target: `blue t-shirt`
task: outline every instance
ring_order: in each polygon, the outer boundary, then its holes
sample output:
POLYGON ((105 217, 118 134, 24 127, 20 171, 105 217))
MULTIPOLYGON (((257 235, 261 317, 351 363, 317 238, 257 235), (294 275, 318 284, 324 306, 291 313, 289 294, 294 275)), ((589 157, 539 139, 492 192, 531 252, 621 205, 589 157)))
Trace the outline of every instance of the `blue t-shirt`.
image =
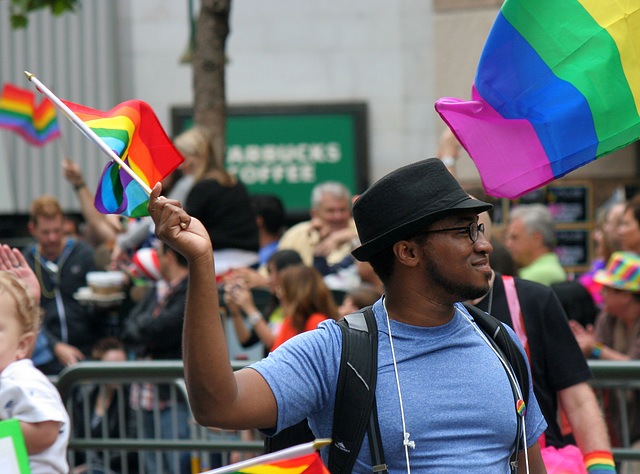
MULTIPOLYGON (((512 390, 505 370, 491 348, 477 332, 464 306, 458 304, 453 319, 445 325, 436 327, 416 327, 390 320, 407 430, 416 449, 409 448, 410 466, 417 472, 509 472, 508 460, 513 451, 516 432, 516 412, 512 390)), ((311 428, 317 438, 330 438, 341 351, 341 331, 334 321, 329 320, 320 324, 316 330, 303 333, 289 340, 265 359, 252 365, 265 379, 273 391, 278 407, 278 418, 276 432, 307 417, 311 428)), ((386 461, 390 472, 406 472, 401 411, 384 306, 381 299, 373 307, 379 331, 378 362, 378 376, 376 388, 378 415, 386 461)), ((525 419, 527 445, 532 446, 547 427, 531 389, 525 419)), ((368 442, 365 438, 353 472, 372 472, 368 442)), ((508 332, 524 353, 514 333, 507 327, 508 332)), ((329 455, 326 447, 322 453, 325 463, 329 455)))

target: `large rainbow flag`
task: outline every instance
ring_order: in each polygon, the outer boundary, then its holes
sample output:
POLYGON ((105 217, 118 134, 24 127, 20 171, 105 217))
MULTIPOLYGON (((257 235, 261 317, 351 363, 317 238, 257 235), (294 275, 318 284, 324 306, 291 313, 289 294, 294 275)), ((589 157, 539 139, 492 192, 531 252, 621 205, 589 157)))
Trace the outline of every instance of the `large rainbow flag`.
MULTIPOLYGON (((137 100, 130 100, 120 104, 107 112, 100 111, 66 101, 61 101, 93 131, 151 188, 177 168, 184 160, 166 134, 152 109, 147 103, 137 100)), ((94 204, 100 212, 107 214, 120 214, 132 217, 148 216, 147 205, 149 197, 143 188, 118 164, 112 160, 106 165, 99 182, 94 204)))
POLYGON ((485 44, 472 89, 472 101, 444 97, 436 102, 436 109, 475 162, 487 192, 494 196, 516 198, 638 139, 640 134, 640 1, 588 0, 505 0, 485 44))
POLYGON ((58 125, 54 106, 48 98, 44 98, 36 107, 35 102, 35 93, 30 90, 20 88, 6 82, 0 96, 0 127, 15 131, 32 145, 40 146, 60 136, 60 130, 58 125))

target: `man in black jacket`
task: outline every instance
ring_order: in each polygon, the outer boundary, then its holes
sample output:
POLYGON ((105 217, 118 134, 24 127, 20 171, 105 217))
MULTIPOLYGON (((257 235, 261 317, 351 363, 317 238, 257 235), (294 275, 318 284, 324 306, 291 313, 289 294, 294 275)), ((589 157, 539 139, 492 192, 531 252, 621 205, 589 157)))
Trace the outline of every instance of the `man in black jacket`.
POLYGON ((157 252, 160 271, 163 278, 149 288, 141 300, 133 307, 125 321, 123 339, 127 342, 135 346, 139 357, 149 359, 182 359, 181 335, 186 301, 187 277, 188 269, 186 259, 166 245, 160 244, 157 252))
MULTIPOLYGON (((181 342, 183 321, 186 302, 188 265, 184 257, 161 243, 158 249, 158 259, 162 279, 150 288, 139 303, 133 307, 125 322, 122 340, 136 348, 139 359, 182 359, 181 342)), ((159 386, 157 396, 158 407, 154 406, 156 398, 154 393, 155 387, 150 384, 141 384, 132 389, 132 403, 135 409, 142 409, 144 437, 155 439, 154 408, 160 409, 160 425, 159 430, 163 438, 173 439, 173 412, 177 413, 178 424, 177 428, 178 436, 183 439, 189 437, 188 416, 188 407, 183 397, 177 396, 174 404, 168 386, 159 386)), ((157 466, 155 453, 149 452, 144 454, 146 472, 164 472, 161 466, 157 466)), ((189 453, 179 453, 180 473, 190 473, 189 453)), ((163 453, 163 461, 166 470, 171 470, 175 462, 173 453, 163 453)))
POLYGON ((36 242, 24 250, 25 259, 38 278, 41 290, 40 304, 43 310, 43 321, 33 358, 35 365, 47 375, 57 375, 64 367, 72 365, 90 356, 91 348, 97 340, 106 335, 106 316, 94 308, 81 305, 73 296, 78 289, 86 285, 86 273, 95 270, 93 249, 85 242, 64 236, 64 214, 58 201, 54 196, 44 195, 32 201, 30 210, 29 229, 36 242))

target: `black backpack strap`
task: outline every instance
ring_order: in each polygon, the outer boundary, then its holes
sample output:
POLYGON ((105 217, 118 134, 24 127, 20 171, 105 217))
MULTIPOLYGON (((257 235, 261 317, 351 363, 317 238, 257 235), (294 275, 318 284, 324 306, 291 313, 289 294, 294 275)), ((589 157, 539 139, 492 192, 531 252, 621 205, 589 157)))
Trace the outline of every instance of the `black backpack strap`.
POLYGON ((511 366, 518 382, 526 406, 528 402, 529 388, 529 378, 527 364, 517 345, 509 335, 501 322, 494 317, 474 306, 465 303, 464 305, 474 319, 477 324, 483 332, 491 338, 495 343, 511 366))
POLYGON ((377 405, 374 397, 373 406, 370 415, 367 431, 371 456, 373 472, 375 473, 388 474, 388 469, 385 461, 377 413, 377 405))
MULTIPOLYGON (((377 425, 377 412, 373 410, 374 406, 377 371, 377 354, 378 332, 371 306, 346 316, 338 322, 342 332, 342 350, 334 412, 332 439, 329 452, 328 468, 332 474, 350 473, 357 457, 371 417, 375 416, 373 438, 380 440, 380 434, 377 425)), ((384 464, 381 440, 379 441, 376 449, 372 451, 372 456, 379 456, 374 462, 384 464)))
MULTIPOLYGON (((474 306, 464 303, 464 305, 474 319, 479 328, 488 336, 499 354, 508 361, 512 372, 516 379, 526 408, 528 402, 529 388, 529 379, 526 361, 516 344, 507 332, 501 322, 494 317, 474 306)), ((516 412, 517 422, 517 428, 514 454, 511 460, 510 464, 512 472, 516 472, 518 465, 518 454, 522 445, 522 418, 520 414, 516 412)), ((518 391, 510 377, 509 377, 517 412, 519 398, 518 391)))

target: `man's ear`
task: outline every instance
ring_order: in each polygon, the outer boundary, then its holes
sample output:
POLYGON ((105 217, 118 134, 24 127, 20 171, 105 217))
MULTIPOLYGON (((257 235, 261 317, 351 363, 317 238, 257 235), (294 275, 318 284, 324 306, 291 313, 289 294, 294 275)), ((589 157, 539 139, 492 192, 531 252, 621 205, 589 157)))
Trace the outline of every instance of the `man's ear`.
POLYGON ((533 232, 530 236, 538 247, 544 247, 543 238, 543 236, 541 232, 533 232))
POLYGON ((397 242, 393 246, 393 250, 397 260, 403 265, 412 267, 417 265, 419 261, 419 248, 418 244, 414 241, 402 240, 397 242))
POLYGON ((29 221, 28 224, 28 229, 31 235, 34 236, 35 236, 36 227, 34 223, 35 222, 29 221))
POLYGON ((17 353, 17 360, 25 359, 31 357, 35 348, 35 344, 37 335, 34 331, 29 331, 22 334, 19 339, 17 353))

